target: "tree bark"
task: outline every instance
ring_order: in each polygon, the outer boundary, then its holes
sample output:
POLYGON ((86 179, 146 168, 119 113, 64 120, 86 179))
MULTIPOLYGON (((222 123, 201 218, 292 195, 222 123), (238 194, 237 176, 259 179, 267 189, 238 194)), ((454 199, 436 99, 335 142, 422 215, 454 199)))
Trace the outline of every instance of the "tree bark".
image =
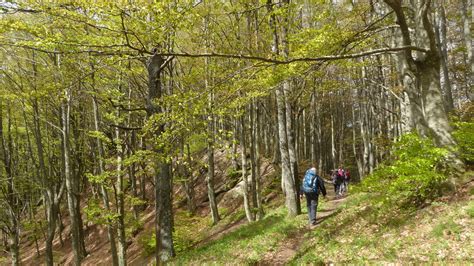
POLYGON ((396 0, 384 0, 395 12, 401 32, 402 41, 404 45, 411 45, 414 43, 419 46, 428 48, 427 53, 415 52, 413 56, 409 50, 402 53, 402 66, 403 84, 410 100, 410 104, 415 125, 420 135, 433 137, 437 145, 445 147, 450 147, 455 144, 451 134, 451 130, 442 98, 439 81, 440 71, 440 55, 436 45, 435 35, 430 17, 431 1, 427 0, 417 0, 412 3, 412 8, 419 11, 415 13, 413 17, 407 17, 400 1, 396 0), (416 25, 413 33, 410 33, 408 18, 416 25))
POLYGON ((472 35, 471 31, 472 19, 472 0, 462 0, 463 6, 461 10, 462 11, 463 27, 463 35, 467 52, 466 65, 467 67, 471 66, 470 70, 471 71, 467 70, 467 75, 466 81, 467 79, 466 89, 468 96, 471 101, 474 99, 474 95, 472 87, 474 80, 474 62, 473 58, 474 46, 472 42, 472 35), (468 14, 469 8, 471 11, 471 19, 468 14))
MULTIPOLYGON (((115 241, 115 229, 113 223, 113 221, 109 219, 107 222, 107 234, 110 245, 111 250, 110 251, 112 259, 112 263, 114 266, 119 265, 118 260, 117 248, 115 241)), ((102 142, 100 138, 97 138, 96 141, 98 156, 98 174, 101 175, 105 172, 104 156, 104 150, 102 142)), ((100 119, 99 108, 97 99, 96 95, 93 95, 92 100, 93 105, 94 121, 94 127, 96 131, 100 131, 100 119)), ((105 183, 99 184, 101 192, 103 205, 106 212, 109 213, 111 212, 108 193, 105 183)), ((92 77, 93 87, 95 87, 95 79, 93 75, 92 77)))
MULTIPOLYGON (((170 164, 166 157, 164 143, 157 146, 152 150, 161 158, 157 159, 154 176, 155 176, 155 233, 156 249, 155 254, 156 262, 159 266, 163 262, 167 261, 175 255, 172 236, 172 208, 171 195, 172 191, 171 180, 170 164)), ((159 115, 165 112, 164 108, 155 104, 156 101, 162 100, 163 91, 161 77, 162 72, 165 62, 164 58, 156 51, 145 64, 148 72, 148 84, 147 107, 147 113, 149 118, 154 115, 159 115)), ((154 128, 153 134, 157 137, 161 136, 165 131, 165 124, 161 123, 154 128)))
MULTIPOLYGON (((117 220, 118 252, 118 262, 119 266, 127 266, 127 256, 126 252, 127 248, 125 230, 125 221, 124 190, 123 169, 123 149, 121 135, 119 127, 115 127, 115 133, 116 159, 116 181, 115 188, 116 192, 117 212, 118 215, 117 220)), ((121 116, 119 110, 117 110, 117 117, 121 116)))
POLYGON ((447 43, 448 41, 446 36, 447 28, 447 23, 444 5, 440 3, 437 10, 436 15, 437 20, 435 24, 436 34, 436 39, 438 46, 440 57, 441 71, 442 77, 441 82, 442 86, 445 96, 445 107, 447 112, 453 111, 454 107, 454 103, 453 99, 451 82, 449 76, 449 72, 447 62, 448 62, 447 43))
POLYGON ((251 222, 255 220, 255 218, 252 212, 252 208, 250 202, 250 197, 249 192, 247 168, 247 143, 246 139, 245 120, 245 114, 242 114, 240 118, 241 131, 240 138, 241 153, 242 167, 242 173, 243 185, 242 189, 244 201, 244 210, 248 221, 251 222))
POLYGON ((80 228, 81 224, 77 207, 79 203, 78 198, 77 183, 71 171, 70 162, 71 162, 70 147, 70 120, 71 98, 71 92, 67 89, 65 92, 65 98, 61 105, 62 127, 62 140, 64 176, 65 177, 67 193, 68 207, 71 224, 71 239, 75 265, 80 265, 82 260, 86 256, 82 251, 81 245, 80 228))
POLYGON ((15 266, 20 264, 20 226, 18 210, 20 206, 17 198, 17 194, 15 190, 14 174, 12 169, 13 165, 12 158, 13 148, 11 132, 11 111, 9 105, 7 108, 7 131, 5 135, 3 128, 3 112, 2 103, 0 102, 0 140, 2 156, 6 178, 6 201, 9 226, 8 232, 9 234, 9 246, 11 258, 11 264, 15 266))

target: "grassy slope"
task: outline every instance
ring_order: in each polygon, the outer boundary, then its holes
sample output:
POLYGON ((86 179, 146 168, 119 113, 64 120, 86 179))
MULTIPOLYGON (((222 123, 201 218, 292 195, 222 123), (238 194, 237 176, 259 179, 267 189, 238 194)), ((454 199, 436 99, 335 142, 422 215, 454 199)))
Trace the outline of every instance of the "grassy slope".
POLYGON ((457 201, 437 201, 420 210, 401 210, 383 213, 374 206, 370 206, 370 196, 365 194, 357 194, 349 198, 344 205, 341 205, 339 214, 322 223, 320 228, 311 233, 311 237, 299 252, 296 262, 312 263, 347 262, 363 263, 368 262, 397 262, 401 263, 430 261, 471 262, 474 255, 474 205, 473 196, 457 201))
MULTIPOLYGON (((422 209, 414 210, 382 210, 373 203, 372 195, 360 193, 349 196, 344 203, 338 206, 335 214, 323 220, 317 228, 311 231, 305 230, 306 222, 306 214, 293 218, 286 217, 284 208, 280 207, 270 211, 262 221, 242 225, 236 230, 223 235, 215 240, 204 241, 195 247, 179 251, 173 264, 195 264, 210 263, 225 264, 229 263, 244 264, 262 262, 266 254, 274 252, 286 241, 298 234, 304 233, 303 240, 294 257, 287 259, 292 263, 313 263, 348 262, 356 263, 375 262, 416 262, 429 261, 472 262, 474 255, 474 200, 474 189, 472 185, 464 190, 464 194, 455 198, 443 198, 422 209)), ((223 221, 220 226, 230 223, 243 216, 234 216, 223 221)), ((325 208, 324 201, 319 208, 325 208)))
POLYGON ((295 218, 287 218, 285 209, 281 207, 268 212, 263 220, 243 225, 233 232, 226 234, 214 241, 206 242, 196 248, 178 253, 176 259, 171 263, 178 264, 188 264, 215 263, 222 264, 231 262, 234 263, 252 263, 260 261, 266 253, 274 250, 284 240, 306 224, 306 217, 302 215, 295 218))

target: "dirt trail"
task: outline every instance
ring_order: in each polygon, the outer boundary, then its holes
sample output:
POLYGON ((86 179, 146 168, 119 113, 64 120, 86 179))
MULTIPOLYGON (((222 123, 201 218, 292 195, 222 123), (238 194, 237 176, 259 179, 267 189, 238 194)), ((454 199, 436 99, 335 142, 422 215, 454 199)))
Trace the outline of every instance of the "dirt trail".
MULTIPOLYGON (((333 191, 331 194, 331 188, 329 188, 327 199, 324 205, 324 209, 318 206, 317 217, 317 225, 312 229, 308 229, 308 227, 301 228, 293 234, 289 235, 288 238, 284 239, 276 249, 264 255, 263 260, 257 264, 262 265, 284 265, 291 261, 297 253, 299 249, 306 240, 305 233, 309 230, 317 230, 320 223, 329 217, 334 214, 339 204, 345 200, 345 197, 336 199, 333 191)), ((304 199, 301 204, 306 203, 304 199)), ((320 197, 320 201, 325 200, 320 197)))

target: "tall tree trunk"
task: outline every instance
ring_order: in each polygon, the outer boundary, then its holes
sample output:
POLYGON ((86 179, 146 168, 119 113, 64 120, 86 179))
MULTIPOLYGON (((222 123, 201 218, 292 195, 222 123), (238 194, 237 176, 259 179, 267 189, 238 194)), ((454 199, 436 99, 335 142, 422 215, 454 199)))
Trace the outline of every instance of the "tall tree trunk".
POLYGON ((250 156, 251 176, 250 191, 252 202, 252 207, 253 217, 256 217, 256 211, 258 207, 257 198, 257 175, 256 162, 257 158, 255 157, 256 149, 255 144, 256 146, 255 133, 255 120, 254 115, 253 104, 250 104, 248 113, 249 117, 249 121, 250 151, 250 156))
MULTIPOLYGON (((45 159, 41 128, 40 123, 40 116, 38 100, 35 98, 32 99, 33 115, 33 129, 38 159, 37 174, 42 186, 45 203, 47 226, 47 236, 45 240, 45 259, 46 265, 51 266, 54 264, 53 257, 53 242, 55 235, 56 226, 59 209, 59 195, 56 194, 56 184, 54 184, 48 180, 45 159)), ((35 57, 35 53, 33 51, 33 63, 32 67, 33 71, 33 85, 35 92, 37 89, 37 69, 35 57)), ((26 124, 26 117, 25 122, 26 124)))
MULTIPOLYGON (((215 131, 215 124, 213 110, 213 92, 211 91, 209 92, 208 101, 208 141, 207 145, 208 165, 207 180, 208 196, 210 207, 213 224, 217 224, 220 220, 219 214, 218 212, 217 201, 214 188, 215 164, 214 163, 214 155, 215 131)), ((208 88, 208 82, 206 76, 205 87, 208 88)))
POLYGON ((236 171, 237 171, 239 167, 238 162, 237 140, 238 126, 238 120, 236 119, 233 120, 233 124, 232 145, 232 166, 235 172, 236 171))
POLYGON ((439 77, 440 67, 440 55, 436 46, 436 42, 432 24, 430 20, 431 1, 427 1, 417 0, 412 3, 414 10, 420 10, 411 17, 407 17, 400 1, 390 0, 384 0, 394 11, 397 17, 397 23, 400 25, 401 35, 403 45, 411 45, 416 44, 427 49, 426 53, 420 52, 414 52, 415 58, 410 50, 402 51, 402 71, 404 86, 409 98, 413 117, 419 133, 423 136, 432 136, 439 146, 449 147, 455 144, 452 136, 440 89, 439 77), (408 18, 416 25, 414 33, 410 33, 408 18), (421 95, 421 103, 418 95, 421 95))
POLYGON ((449 72, 447 62, 448 62, 447 43, 448 42, 446 34, 447 30, 447 23, 444 5, 440 3, 437 9, 436 16, 437 20, 435 24, 436 34, 436 40, 437 40, 440 57, 441 71, 442 77, 441 81, 443 90, 445 95, 445 103, 446 111, 449 112, 454 109, 454 103, 453 99, 451 82, 449 76, 449 72))
MULTIPOLYGON (((352 143, 354 159, 356 160, 357 168, 360 180, 361 179, 362 179, 364 174, 363 172, 363 168, 362 163, 358 155, 357 149, 356 130, 356 126, 357 124, 355 120, 355 106, 353 105, 351 109, 352 109, 352 143)), ((359 108, 360 110, 360 106, 359 104, 359 108)), ((360 122, 359 120, 359 124, 361 124, 360 122)))
MULTIPOLYGON (((110 251, 112 259, 112 263, 114 266, 119 265, 118 260, 117 248, 115 241, 115 234, 114 221, 108 218, 107 225, 107 234, 110 245, 110 251)), ((100 138, 97 138, 96 141, 98 156, 98 174, 101 175, 105 172, 104 156, 104 150, 102 142, 100 138)), ((94 127, 96 131, 100 131, 100 119, 99 108, 97 98, 94 94, 92 100, 93 105, 94 121, 94 127)), ((103 205, 106 212, 110 213, 111 211, 108 192, 105 184, 101 182, 100 187, 102 198, 103 205)), ((94 86, 95 80, 93 75, 92 80, 94 86)))
POLYGON ((53 242, 55 235, 56 225, 58 217, 59 207, 59 201, 60 195, 55 194, 56 185, 48 181, 45 161, 40 122, 38 102, 35 98, 33 101, 33 115, 34 133, 36 146, 38 159, 38 173, 44 190, 44 194, 46 211, 46 218, 48 223, 47 232, 47 236, 45 246, 45 261, 47 266, 54 265, 53 256, 53 242))
MULTIPOLYGON (((118 264, 121 266, 127 266, 127 257, 126 253, 127 247, 125 231, 125 221, 124 190, 123 169, 123 149, 121 135, 119 127, 115 127, 115 133, 116 159, 116 181, 115 188, 116 192, 117 212, 118 216, 117 218, 118 252, 118 264)), ((117 110, 117 117, 121 116, 119 110, 117 110)))
MULTIPOLYGON (((157 147, 153 151, 160 156, 156 163, 155 170, 155 228, 156 252, 155 254, 156 262, 159 266, 163 262, 167 261, 174 256, 174 249, 172 235, 172 212, 171 191, 172 193, 170 164, 166 158, 165 149, 162 144, 157 147)), ((165 60, 161 55, 155 52, 149 59, 146 64, 148 75, 147 115, 150 117, 154 115, 159 115, 165 112, 163 107, 155 104, 156 101, 162 100, 163 91, 162 88, 161 74, 165 64, 165 60)), ((165 130, 165 125, 161 124, 156 126, 153 133, 157 137, 161 136, 165 130)))
MULTIPOLYGON (((209 113, 208 120, 208 147, 207 145, 208 163, 207 182, 208 196, 212 219, 214 225, 218 223, 220 219, 217 206, 217 201, 214 188, 214 177, 215 173, 214 156, 214 143, 215 137, 214 122, 213 115, 209 113)), ((210 104, 212 104, 211 101, 210 99, 210 104)))
POLYGON ((188 211, 192 214, 194 214, 196 209, 196 207, 194 197, 194 179, 192 173, 192 162, 189 143, 187 143, 186 146, 186 160, 185 169, 184 174, 185 172, 185 178, 184 185, 187 202, 188 211))
MULTIPOLYGON (((206 92, 208 93, 208 106, 207 111, 208 115, 207 117, 208 121, 207 128, 208 141, 207 145, 208 161, 207 184, 208 192, 208 196, 210 207, 213 224, 217 224, 220 220, 219 214, 218 212, 217 201, 214 188, 214 180, 215 172, 214 161, 215 127, 215 120, 213 107, 214 95, 213 89, 209 85, 210 72, 209 67, 209 58, 206 57, 204 60, 205 68, 204 84, 206 92)), ((209 18, 205 16, 204 21, 204 29, 207 35, 209 34, 208 29, 209 18)), ((206 53, 209 46, 210 45, 206 39, 205 47, 206 53)))
POLYGON ((251 222, 255 220, 252 212, 252 208, 250 202, 249 187, 248 183, 247 164, 247 143, 246 139, 245 120, 245 112, 240 118, 241 133, 240 136, 241 155, 242 165, 242 173, 243 185, 242 189, 244 201, 244 210, 248 221, 251 222))
POLYGON ((261 129, 260 114, 260 110, 258 102, 254 102, 255 112, 255 125, 252 138, 253 142, 252 145, 254 148, 254 153, 255 162, 254 164, 255 168, 256 190, 255 194, 256 198, 256 204, 257 202, 256 208, 257 210, 256 219, 259 220, 263 219, 264 214, 261 191, 262 193, 262 186, 260 168, 260 150, 261 144, 260 146, 261 141, 260 134, 261 129))
POLYGON ((71 224, 71 239, 75 265, 80 265, 82 260, 85 256, 82 251, 81 248, 80 228, 81 224, 78 216, 80 215, 76 206, 78 206, 78 194, 76 180, 74 180, 74 176, 71 171, 70 138, 70 120, 71 98, 71 92, 67 89, 65 93, 65 98, 61 104, 62 128, 62 141, 64 176, 66 182, 68 206, 69 213, 71 224))
POLYGON ((474 62, 473 58, 474 46, 472 42, 472 31, 471 33, 473 11, 472 10, 472 0, 462 0, 463 7, 462 7, 463 31, 463 35, 467 52, 466 65, 467 67, 471 66, 470 70, 465 71, 469 74, 466 75, 467 77, 466 91, 468 92, 468 96, 471 101, 474 99, 474 95, 472 87, 474 80, 474 62), (471 12, 471 17, 470 19, 468 13, 469 9, 471 12))
MULTIPOLYGON (((290 99, 292 89, 291 88, 291 81, 288 79, 284 79, 282 87, 282 92, 283 96, 282 99, 284 103, 285 116, 287 141, 288 150, 292 182, 292 187, 287 191, 292 194, 292 201, 296 205, 288 209, 295 209, 295 213, 289 215, 296 215, 301 214, 301 209, 299 193, 298 162, 297 154, 295 146, 295 133, 294 126, 293 111, 290 99)), ((288 39, 289 17, 289 0, 282 0, 283 6, 287 9, 283 16, 281 39, 282 45, 282 55, 287 61, 289 58, 289 43, 288 39)))
POLYGON ((9 246, 11 258, 11 264, 15 266, 20 264, 20 239, 19 241, 20 234, 19 213, 18 215, 19 204, 16 192, 12 167, 13 167, 12 157, 13 149, 11 133, 11 111, 9 105, 7 108, 7 131, 5 135, 3 128, 3 112, 2 103, 0 102, 0 140, 2 156, 6 178, 6 200, 9 228, 8 227, 9 239, 9 246))
POLYGON ((331 121, 331 161, 332 161, 331 166, 334 170, 337 167, 336 156, 335 132, 334 121, 334 115, 331 113, 330 117, 331 121))

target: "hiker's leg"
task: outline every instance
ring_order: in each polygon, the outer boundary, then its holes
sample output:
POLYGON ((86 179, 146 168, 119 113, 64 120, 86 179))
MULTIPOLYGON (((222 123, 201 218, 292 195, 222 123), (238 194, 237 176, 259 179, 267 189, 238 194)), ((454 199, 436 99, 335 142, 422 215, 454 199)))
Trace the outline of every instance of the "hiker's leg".
POLYGON ((314 201, 314 224, 316 224, 317 211, 318 203, 318 194, 316 194, 314 201))
POLYGON ((310 225, 312 221, 311 210, 311 200, 310 193, 305 193, 305 196, 307 203, 308 219, 310 225))
POLYGON ((310 224, 315 225, 316 223, 316 216, 317 198, 317 194, 315 193, 310 193, 308 199, 309 197, 310 209, 309 207, 310 219, 310 224))

